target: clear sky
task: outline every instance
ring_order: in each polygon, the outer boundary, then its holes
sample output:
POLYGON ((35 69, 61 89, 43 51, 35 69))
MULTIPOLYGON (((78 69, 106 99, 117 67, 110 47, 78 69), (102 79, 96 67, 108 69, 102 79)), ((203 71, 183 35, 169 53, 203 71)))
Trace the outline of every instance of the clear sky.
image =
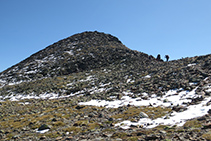
POLYGON ((40 50, 62 39, 70 36, 74 34, 86 31, 97 31, 111 34, 117 37, 128 47, 133 50, 137 50, 154 56, 161 54, 162 59, 166 53, 170 56, 170 60, 175 59, 179 59, 183 57, 190 57, 209 54, 211 53, 211 0, 0 0, 0 72, 12 66, 40 50))

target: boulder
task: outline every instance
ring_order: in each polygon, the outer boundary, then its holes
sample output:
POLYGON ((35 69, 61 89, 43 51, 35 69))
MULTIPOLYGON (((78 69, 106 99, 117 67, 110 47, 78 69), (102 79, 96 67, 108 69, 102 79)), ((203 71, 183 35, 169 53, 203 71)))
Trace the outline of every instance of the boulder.
POLYGON ((45 124, 41 125, 38 129, 38 131, 47 130, 45 129, 50 129, 50 127, 48 125, 45 124))
POLYGON ((142 118, 149 118, 149 117, 146 113, 142 112, 140 112, 139 117, 142 118))

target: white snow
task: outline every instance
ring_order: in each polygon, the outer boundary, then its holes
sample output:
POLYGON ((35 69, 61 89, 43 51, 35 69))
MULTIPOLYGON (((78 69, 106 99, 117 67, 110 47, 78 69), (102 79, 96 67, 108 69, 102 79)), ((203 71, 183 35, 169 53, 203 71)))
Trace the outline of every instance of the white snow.
POLYGON ((199 84, 195 82, 190 82, 189 84, 190 86, 199 84))
MULTIPOLYGON (((196 105, 192 105, 188 106, 183 103, 191 102, 191 98, 195 98, 199 96, 195 93, 196 87, 195 89, 189 92, 190 91, 182 91, 178 93, 177 90, 171 90, 167 92, 166 92, 165 96, 161 97, 157 97, 156 95, 152 95, 148 100, 144 100, 140 98, 142 97, 136 98, 131 98, 129 95, 123 96, 121 100, 108 101, 104 100, 93 100, 86 102, 81 102, 78 104, 83 105, 102 106, 108 108, 117 108, 128 104, 136 106, 147 106, 151 105, 155 107, 160 106, 169 107, 178 105, 182 105, 188 109, 182 112, 174 112, 170 115, 168 119, 165 119, 166 116, 152 120, 148 118, 142 118, 137 122, 132 122, 127 120, 120 123, 118 123, 114 126, 119 126, 124 129, 128 129, 132 125, 142 125, 146 128, 152 128, 157 126, 161 124, 164 125, 172 125, 182 126, 187 120, 205 115, 210 108, 211 110, 211 105, 206 107, 206 103, 211 100, 211 98, 206 98, 200 103, 196 105)), ((147 94, 148 93, 144 93, 141 95, 146 96, 147 94)))
POLYGON ((92 56, 92 58, 96 58, 95 57, 93 53, 89 53, 90 56, 92 56))
POLYGON ((90 81, 95 79, 95 77, 91 75, 92 76, 88 76, 85 80, 83 79, 78 81, 83 82, 90 81))
POLYGON ((107 90, 104 88, 99 88, 99 89, 96 87, 94 88, 90 91, 90 94, 99 93, 107 90))
MULTIPOLYGON (((92 100, 88 102, 82 102, 78 104, 85 105, 90 105, 94 106, 98 105, 107 107, 112 108, 117 108, 128 104, 136 106, 148 106, 152 104, 152 105, 156 107, 159 106, 165 106, 167 107, 172 105, 182 105, 183 102, 189 102, 191 101, 190 98, 196 97, 195 92, 194 94, 195 88, 192 92, 183 91, 178 94, 177 95, 177 90, 171 90, 167 92, 165 96, 161 97, 156 97, 155 95, 151 95, 153 96, 147 100, 144 100, 139 97, 137 98, 132 98, 129 96, 127 95, 131 95, 134 93, 128 92, 122 92, 127 96, 123 96, 121 100, 110 101, 100 100, 92 100), (168 102, 164 102, 165 99, 168 102)), ((149 95, 146 93, 141 94, 144 96, 145 96, 149 95)))
POLYGON ((26 74, 32 74, 37 73, 37 70, 34 70, 30 71, 24 73, 26 74))
POLYGON ((209 89, 207 89, 206 92, 211 92, 211 88, 209 89))
POLYGON ((18 103, 22 105, 27 105, 31 103, 28 102, 23 102, 25 103, 22 102, 18 103))
POLYGON ((127 83, 131 82, 131 79, 127 79, 126 83, 127 83))
POLYGON ((192 105, 187 108, 189 109, 182 112, 174 112, 172 113, 170 118, 168 119, 163 118, 165 117, 154 119, 156 120, 152 120, 148 118, 141 118, 138 122, 124 121, 120 123, 118 123, 114 126, 119 126, 124 129, 126 129, 130 128, 131 125, 143 125, 143 127, 148 128, 153 128, 157 126, 162 124, 163 125, 168 125, 173 126, 171 125, 183 126, 185 122, 189 119, 190 119, 202 116, 208 113, 206 112, 211 108, 211 104, 210 106, 205 106, 206 103, 211 100, 211 98, 208 98, 201 103, 197 105, 192 105))
POLYGON ((136 80, 128 79, 127 79, 126 83, 134 83, 135 81, 136 80))
POLYGON ((100 87, 104 87, 110 85, 111 83, 110 82, 105 84, 101 83, 100 82, 100 87))
POLYGON ((196 65, 196 63, 192 63, 194 64, 189 64, 187 65, 188 67, 196 65))
POLYGON ((74 56, 73 50, 69 50, 71 51, 67 51, 65 52, 72 56, 73 54, 74 56))
MULTIPOLYGON (((155 107, 159 106, 166 107, 171 107, 179 105, 183 106, 188 109, 181 112, 174 112, 169 115, 165 115, 164 117, 159 118, 153 120, 149 118, 140 118, 138 122, 124 121, 116 124, 115 126, 118 126, 124 129, 128 129, 132 125, 142 125, 146 128, 152 128, 160 124, 174 126, 172 125, 182 126, 187 120, 205 115, 210 108, 211 110, 211 105, 207 105, 208 102, 211 101, 211 97, 207 97, 199 103, 195 105, 190 105, 186 103, 193 101, 191 100, 200 96, 196 93, 197 87, 191 91, 186 91, 182 89, 177 89, 171 90, 164 92, 162 97, 157 96, 156 94, 152 94, 150 97, 148 93, 139 93, 140 97, 136 98, 132 98, 133 93, 129 90, 122 92, 123 96, 120 100, 116 100, 110 101, 94 99, 90 101, 86 102, 81 102, 78 104, 83 105, 100 106, 108 108, 117 108, 123 106, 129 105, 136 106, 151 106, 155 107), (169 118, 164 118, 167 116, 169 118)), ((0 100, 4 100, 8 99, 12 101, 16 101, 24 99, 53 99, 64 98, 74 96, 82 96, 86 92, 91 92, 89 94, 100 93, 107 91, 111 88, 111 82, 107 83, 99 83, 99 85, 88 89, 84 89, 75 93, 69 94, 71 95, 61 96, 56 93, 45 93, 38 95, 33 94, 33 93, 29 95, 17 94, 16 95, 12 94, 5 96, 0 96, 0 100)), ((88 75, 88 73, 86 78, 82 80, 75 80, 78 82, 84 82, 88 81, 94 85, 97 78, 93 75, 88 75)), ((211 84, 206 84, 208 85, 204 86, 206 92, 211 92, 211 84)), ((130 83, 133 80, 126 78, 126 81, 130 83)), ((68 84, 70 87, 77 82, 73 82, 68 84)), ((24 105, 31 104, 26 102, 24 103, 18 103, 24 105)), ((194 82, 192 85, 196 85, 194 82)), ((114 95, 112 98, 115 99, 114 95)))
POLYGON ((151 76, 150 75, 146 75, 146 76, 143 77, 145 78, 151 78, 151 76))
POLYGON ((43 134, 49 131, 49 129, 42 130, 38 131, 38 129, 34 130, 38 133, 39 133, 43 134))
POLYGON ((0 79, 0 83, 5 83, 7 81, 0 79))
POLYGON ((129 91, 123 91, 122 93, 126 95, 132 95, 133 93, 128 90, 129 91))
POLYGON ((5 96, 6 97, 0 97, 1 100, 5 100, 8 99, 12 101, 17 101, 25 99, 55 99, 64 98, 72 96, 75 96, 73 95, 59 96, 59 94, 51 93, 43 93, 45 94, 41 94, 37 96, 33 94, 29 95, 25 95, 19 94, 13 95, 13 94, 5 96))
POLYGON ((20 80, 22 81, 15 82, 11 83, 13 82, 9 83, 7 84, 9 85, 16 85, 21 83, 25 81, 20 80))

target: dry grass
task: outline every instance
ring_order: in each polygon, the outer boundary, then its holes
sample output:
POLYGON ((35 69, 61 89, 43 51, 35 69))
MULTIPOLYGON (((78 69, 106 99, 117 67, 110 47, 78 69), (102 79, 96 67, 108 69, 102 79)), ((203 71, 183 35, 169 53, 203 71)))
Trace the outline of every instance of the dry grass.
POLYGON ((138 119, 140 112, 142 112, 146 113, 149 117, 149 118, 154 119, 165 116, 166 114, 171 112, 171 109, 170 108, 158 107, 149 107, 144 106, 140 107, 130 107, 126 110, 120 114, 115 115, 111 116, 116 119, 120 119, 120 118, 124 120, 133 120, 133 118, 137 117, 138 119))

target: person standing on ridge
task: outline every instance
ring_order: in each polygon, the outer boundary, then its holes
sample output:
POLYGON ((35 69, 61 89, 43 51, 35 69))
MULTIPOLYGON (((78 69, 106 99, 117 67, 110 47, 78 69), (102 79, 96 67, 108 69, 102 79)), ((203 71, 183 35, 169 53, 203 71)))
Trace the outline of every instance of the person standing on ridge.
POLYGON ((160 54, 158 54, 156 59, 157 61, 161 61, 161 57, 160 54))
POLYGON ((170 60, 169 59, 169 55, 165 55, 166 61, 170 60))

